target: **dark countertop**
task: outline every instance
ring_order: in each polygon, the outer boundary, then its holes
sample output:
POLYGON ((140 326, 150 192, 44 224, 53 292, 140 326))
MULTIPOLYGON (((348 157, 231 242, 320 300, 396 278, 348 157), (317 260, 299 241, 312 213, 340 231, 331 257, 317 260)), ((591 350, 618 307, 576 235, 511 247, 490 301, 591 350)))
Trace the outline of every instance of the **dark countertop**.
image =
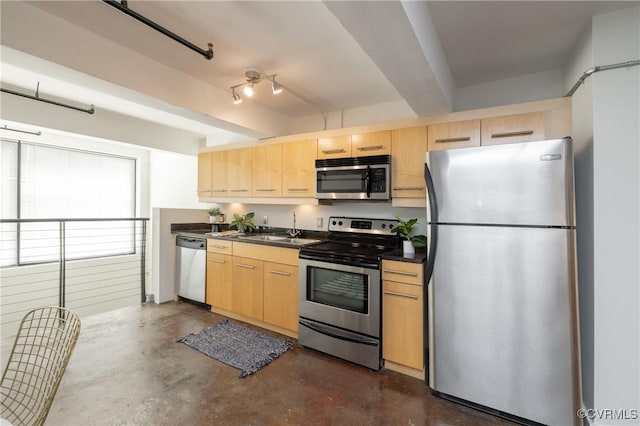
MULTIPOLYGON (((212 224, 199 223, 191 223, 187 224, 171 224, 171 233, 181 236, 196 238, 203 238, 235 241, 253 244, 257 244, 281 247, 286 248, 294 248, 298 249, 308 244, 298 244, 294 243, 289 240, 274 241, 266 240, 250 240, 238 237, 249 235, 270 235, 287 236, 287 229, 283 228, 265 227, 258 227, 253 233, 243 233, 229 234, 212 232, 212 224)), ((302 230, 302 235, 298 238, 321 240, 316 243, 324 242, 327 237, 327 232, 317 231, 302 230)))
POLYGON ((382 254, 381 257, 383 260, 387 260, 400 261, 412 263, 425 263, 427 257, 426 248, 415 248, 415 255, 412 257, 404 256, 402 248, 398 249, 388 253, 382 254))

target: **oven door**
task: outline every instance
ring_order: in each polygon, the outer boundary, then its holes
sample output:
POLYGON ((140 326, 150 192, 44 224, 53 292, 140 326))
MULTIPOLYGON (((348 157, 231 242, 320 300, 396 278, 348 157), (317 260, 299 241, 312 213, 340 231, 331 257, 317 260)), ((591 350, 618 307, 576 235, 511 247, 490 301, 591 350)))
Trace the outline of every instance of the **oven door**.
POLYGON ((309 319, 355 332, 378 338, 380 334, 380 270, 305 259, 300 259, 299 290, 299 314, 301 318, 309 319))

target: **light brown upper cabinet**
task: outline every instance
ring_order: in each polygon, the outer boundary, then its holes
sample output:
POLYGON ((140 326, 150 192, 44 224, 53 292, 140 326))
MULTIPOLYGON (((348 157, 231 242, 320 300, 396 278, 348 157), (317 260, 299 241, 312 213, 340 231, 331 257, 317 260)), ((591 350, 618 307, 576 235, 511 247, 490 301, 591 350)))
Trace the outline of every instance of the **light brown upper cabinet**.
POLYGON ((391 131, 382 131, 359 134, 353 134, 351 137, 351 153, 353 157, 361 156, 384 155, 391 154, 391 131))
POLYGON ((467 147, 480 146, 480 120, 468 120, 455 122, 434 124, 428 126, 428 150, 431 151, 446 149, 461 148, 467 147))
POLYGON ((272 144, 270 145, 256 146, 252 148, 252 169, 251 174, 252 178, 251 191, 251 195, 255 197, 280 197, 282 194, 282 168, 283 164, 282 151, 282 144, 272 144))
POLYGON ((420 126, 409 128, 395 129, 391 131, 392 151, 392 198, 424 198, 426 192, 424 174, 425 154, 427 150, 427 126, 420 126))
POLYGON ((228 192, 227 196, 234 197, 246 197, 251 196, 252 168, 252 148, 245 148, 241 149, 227 150, 227 166, 228 188, 228 192))
POLYGON ((212 171, 212 167, 211 152, 198 153, 198 173, 197 177, 198 185, 197 191, 198 197, 210 197, 211 195, 212 176, 211 175, 212 171))
POLYGON ((282 160, 283 164, 282 183, 282 197, 314 197, 316 181, 315 174, 315 161, 317 157, 317 139, 282 144, 282 160))
POLYGON ((227 151, 215 151, 210 153, 211 155, 211 190, 210 197, 224 197, 228 196, 228 178, 227 155, 227 151))
POLYGON ((317 158, 319 159, 338 158, 351 157, 351 135, 341 135, 343 136, 327 137, 318 138, 317 143, 317 158))
POLYGON ((543 111, 483 119, 481 122, 482 130, 482 145, 491 145, 513 143, 541 140, 545 139, 545 123, 543 111))

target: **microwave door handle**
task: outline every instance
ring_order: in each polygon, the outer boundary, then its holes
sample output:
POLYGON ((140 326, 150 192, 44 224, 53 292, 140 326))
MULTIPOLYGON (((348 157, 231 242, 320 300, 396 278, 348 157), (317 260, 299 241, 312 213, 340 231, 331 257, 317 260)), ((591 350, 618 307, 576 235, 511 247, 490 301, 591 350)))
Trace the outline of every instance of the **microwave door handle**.
POLYGON ((372 176, 371 168, 368 164, 366 172, 365 179, 366 192, 367 198, 371 198, 371 189, 372 184, 371 180, 372 180, 371 174, 372 176))

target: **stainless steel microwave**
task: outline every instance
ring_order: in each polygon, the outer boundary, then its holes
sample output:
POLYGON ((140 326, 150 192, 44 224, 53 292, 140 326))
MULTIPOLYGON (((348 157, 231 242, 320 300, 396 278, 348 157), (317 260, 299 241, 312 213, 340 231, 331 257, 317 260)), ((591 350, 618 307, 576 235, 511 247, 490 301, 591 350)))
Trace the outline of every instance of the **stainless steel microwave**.
POLYGON ((386 155, 327 159, 316 160, 316 199, 375 200, 390 200, 391 155, 386 155))

